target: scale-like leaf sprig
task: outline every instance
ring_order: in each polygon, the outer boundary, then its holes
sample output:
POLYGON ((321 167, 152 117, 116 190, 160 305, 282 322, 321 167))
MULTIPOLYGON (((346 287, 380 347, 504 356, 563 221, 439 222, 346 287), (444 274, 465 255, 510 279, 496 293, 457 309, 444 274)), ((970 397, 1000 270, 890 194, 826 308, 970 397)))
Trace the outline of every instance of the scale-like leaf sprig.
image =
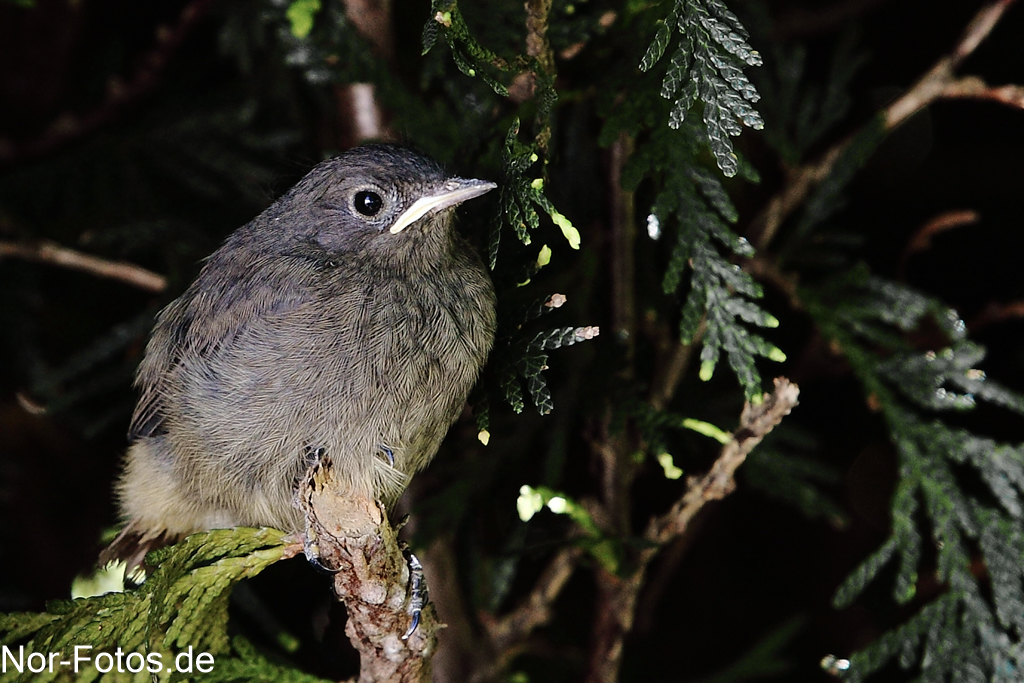
MULTIPOLYGON (((165 667, 173 661, 173 653, 189 648, 216 656, 218 665, 230 658, 230 644, 227 632, 227 603, 231 587, 239 581, 254 575, 285 556, 284 533, 273 529, 217 530, 193 535, 177 545, 152 553, 147 559, 158 567, 140 587, 131 591, 50 603, 45 613, 0 615, 0 642, 6 645, 27 641, 26 651, 72 653, 76 645, 87 643, 93 647, 88 653, 94 660, 97 653, 119 647, 123 652, 141 651, 160 654, 165 667)), ((38 681, 40 675, 27 670, 13 676, 12 681, 38 681)), ((92 671, 100 680, 107 677, 92 671)))
POLYGON ((519 119, 515 119, 507 134, 503 151, 503 164, 504 176, 500 189, 500 201, 501 219, 493 224, 488 249, 490 266, 492 270, 496 267, 498 249, 503 225, 508 225, 525 246, 532 242, 531 232, 541 226, 537 207, 546 212, 573 249, 579 249, 581 241, 579 232, 567 217, 560 213, 543 193, 544 185, 543 179, 530 177, 528 172, 540 159, 537 143, 525 144, 519 141, 518 136, 520 126, 519 119))
POLYGON ((498 96, 505 97, 509 95, 507 87, 496 78, 502 73, 526 69, 526 58, 518 57, 511 59, 505 59, 480 44, 473 36, 462 15, 457 3, 450 0, 436 0, 432 3, 431 14, 424 26, 422 37, 423 49, 421 54, 426 55, 433 47, 439 34, 443 37, 459 70, 466 75, 472 77, 480 77, 498 96))
POLYGON ((959 340, 951 346, 938 352, 930 351, 923 353, 898 353, 879 365, 878 371, 887 378, 908 398, 921 407, 934 410, 973 408, 978 397, 1020 413, 1024 415, 1024 398, 988 379, 985 373, 975 367, 985 358, 985 348, 968 340, 959 340))
POLYGON ((925 528, 931 529, 929 543, 935 547, 935 579, 948 587, 946 592, 901 626, 853 656, 845 678, 859 682, 897 656, 904 667, 922 666, 923 680, 945 680, 974 670, 976 680, 999 680, 1010 664, 1020 661, 1017 642, 1024 629, 1021 607, 1024 602, 1024 546, 1020 525, 1024 487, 1024 445, 1001 444, 967 430, 952 427, 939 420, 928 420, 922 412, 973 409, 976 396, 1022 413, 1022 398, 989 382, 974 366, 984 360, 984 348, 964 339, 965 329, 955 312, 905 286, 870 277, 863 269, 858 269, 803 297, 823 332, 834 340, 881 410, 897 450, 900 480, 892 502, 893 528, 891 538, 846 579, 834 599, 838 608, 849 605, 892 559, 900 557, 892 594, 902 604, 915 596, 921 570, 925 528), (949 349, 936 352, 912 350, 903 335, 918 328, 928 319, 945 331, 952 343, 949 349), (968 548, 979 546, 992 583, 992 606, 983 596, 968 548), (992 495, 974 493, 962 483, 964 464, 974 470, 992 495))
MULTIPOLYGON (((525 409, 524 379, 532 401, 542 415, 550 413, 553 408, 552 398, 543 373, 547 368, 547 351, 575 344, 598 336, 600 330, 596 327, 561 327, 539 332, 527 332, 523 330, 524 325, 563 306, 567 300, 564 295, 556 293, 533 302, 511 313, 507 313, 499 319, 497 338, 492 356, 497 372, 497 383, 501 396, 517 414, 525 409)), ((481 433, 486 432, 489 425, 489 406, 483 380, 470 399, 481 433)))
POLYGON ((699 96, 704 105, 703 116, 708 142, 719 167, 726 176, 734 176, 739 170, 739 163, 730 138, 740 135, 743 125, 760 131, 764 121, 752 105, 761 98, 742 68, 761 64, 761 56, 748 43, 748 35, 739 21, 719 0, 677 0, 666 19, 659 22, 652 42, 640 63, 641 70, 648 71, 660 60, 669 45, 673 26, 680 35, 679 45, 670 60, 662 85, 661 93, 664 98, 674 100, 668 123, 674 130, 681 126, 699 96))
POLYGON ((784 360, 784 353, 761 336, 748 330, 742 323, 769 328, 778 327, 778 320, 753 301, 763 296, 763 289, 752 277, 722 255, 716 243, 737 256, 750 257, 755 253, 753 247, 728 226, 738 220, 738 213, 721 183, 712 173, 694 164, 692 145, 687 145, 679 133, 667 131, 655 135, 638 153, 630 176, 638 179, 651 169, 665 169, 662 190, 656 197, 652 210, 660 225, 667 225, 674 217, 679 227, 663 279, 663 290, 672 294, 682 285, 685 273, 690 270, 690 291, 680 314, 680 340, 691 342, 703 323, 705 327, 700 372, 702 379, 710 379, 723 351, 749 400, 761 396, 760 376, 754 360, 759 356, 778 361, 784 360))
POLYGON ((520 413, 524 407, 523 397, 520 378, 526 381, 527 390, 533 403, 540 414, 545 415, 553 410, 553 400, 543 372, 548 369, 548 355, 545 351, 572 345, 596 337, 599 333, 599 327, 563 327, 540 332, 527 339, 520 339, 512 342, 508 358, 502 369, 500 382, 507 400, 515 412, 520 413))

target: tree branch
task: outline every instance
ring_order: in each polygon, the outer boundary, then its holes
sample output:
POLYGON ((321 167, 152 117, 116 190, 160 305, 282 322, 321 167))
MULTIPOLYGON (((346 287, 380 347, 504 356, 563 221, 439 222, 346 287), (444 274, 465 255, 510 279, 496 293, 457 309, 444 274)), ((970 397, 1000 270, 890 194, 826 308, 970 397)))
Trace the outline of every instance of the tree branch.
POLYGON ((707 329, 705 313, 701 318, 696 332, 688 344, 676 339, 666 352, 659 353, 655 361, 656 372, 652 375, 651 386, 648 395, 648 403, 657 411, 664 410, 672 400, 689 364, 707 329))
POLYGON ((610 247, 610 259, 612 274, 612 288, 613 326, 616 340, 626 346, 627 368, 631 366, 635 346, 636 326, 635 263, 635 250, 636 230, 634 214, 634 194, 622 188, 622 171, 627 160, 632 155, 634 144, 630 136, 625 133, 621 133, 611 145, 609 169, 611 242, 610 247))
POLYGON ((830 31, 852 19, 875 8, 887 0, 840 0, 823 6, 819 3, 806 8, 800 7, 794 8, 778 18, 774 23, 772 35, 775 39, 782 40, 797 37, 814 35, 830 31))
MULTIPOLYGON (((344 83, 335 85, 335 95, 338 106, 340 122, 347 138, 342 145, 353 146, 375 139, 394 140, 395 136, 386 123, 386 115, 379 101, 374 83, 344 83)), ((351 22, 361 36, 366 39, 380 59, 387 63, 394 63, 395 53, 392 23, 392 2, 388 0, 343 0, 346 17, 351 22)))
MULTIPOLYGON (((941 59, 900 97, 882 111, 883 123, 886 130, 891 130, 925 107, 940 99, 963 98, 988 99, 1024 108, 1024 87, 1013 85, 990 87, 977 77, 954 78, 954 72, 990 33, 1004 13, 1016 0, 995 0, 980 10, 968 25, 954 49, 941 59)), ((782 224, 807 198, 812 190, 829 175, 832 169, 856 135, 851 135, 831 147, 817 160, 804 165, 792 171, 783 187, 752 222, 747 232, 749 237, 759 250, 765 249, 773 240, 782 224)))
POLYGON ((624 576, 617 576, 603 570, 597 571, 598 600, 586 683, 614 683, 617 679, 622 657, 625 638, 633 626, 638 596, 643 585, 648 567, 664 545, 684 534, 695 516, 709 501, 723 498, 735 489, 734 473, 750 452, 797 404, 799 388, 784 378, 776 378, 773 394, 764 394, 764 400, 758 405, 747 403, 742 413, 739 426, 707 474, 689 480, 686 492, 668 512, 651 520, 643 537, 650 545, 638 553, 631 572, 624 576))
POLYGON ((50 241, 42 241, 32 244, 4 241, 0 241, 0 261, 7 256, 35 262, 53 265, 84 272, 100 277, 116 280, 150 292, 159 293, 166 289, 167 281, 165 277, 131 263, 120 261, 112 261, 67 248, 50 241))
MULTIPOLYGON (((746 403, 740 419, 740 425, 729 442, 724 445, 717 460, 702 478, 690 478, 687 490, 682 497, 667 513, 651 520, 643 537, 657 546, 661 546, 683 533, 694 516, 710 501, 724 498, 735 489, 735 472, 755 446, 763 440, 798 403, 799 387, 782 377, 774 379, 775 388, 772 394, 765 394, 763 402, 757 405, 746 403)), ((643 554, 652 558, 658 551, 657 547, 644 549, 643 554)))
POLYGON ((982 78, 975 76, 967 76, 950 82, 943 90, 942 97, 948 99, 955 99, 959 98, 968 99, 989 100, 1024 110, 1024 86, 1011 84, 1000 86, 989 86, 982 78))
POLYGON ((509 654, 519 647, 534 630, 551 620, 553 604, 573 573, 583 552, 578 547, 568 547, 561 550, 554 556, 537 581, 531 592, 516 609, 490 624, 485 624, 496 651, 501 659, 510 659, 509 654))
POLYGON ((1024 300, 1020 300, 1002 304, 993 302, 987 306, 975 317, 968 324, 968 328, 975 332, 982 328, 992 324, 1011 320, 1024 318, 1024 300))
POLYGON ((346 633, 360 656, 360 683, 421 683, 430 680, 430 659, 437 647, 437 632, 441 628, 432 604, 423 605, 418 627, 409 633, 414 616, 413 577, 385 511, 376 501, 352 495, 334 476, 329 456, 323 455, 307 472, 299 486, 298 502, 306 518, 306 553, 329 570, 335 572, 333 586, 336 597, 345 603, 348 614, 346 633))
MULTIPOLYGON (((553 86, 556 71, 553 52, 548 39, 549 16, 553 0, 527 0, 525 6, 527 15, 526 22, 526 54, 536 62, 536 68, 533 75, 535 85, 530 91, 535 92, 537 78, 551 84, 547 87, 554 95, 553 86)), ((546 156, 551 135, 551 109, 554 103, 546 97, 538 101, 537 116, 538 128, 536 138, 539 150, 546 156)))

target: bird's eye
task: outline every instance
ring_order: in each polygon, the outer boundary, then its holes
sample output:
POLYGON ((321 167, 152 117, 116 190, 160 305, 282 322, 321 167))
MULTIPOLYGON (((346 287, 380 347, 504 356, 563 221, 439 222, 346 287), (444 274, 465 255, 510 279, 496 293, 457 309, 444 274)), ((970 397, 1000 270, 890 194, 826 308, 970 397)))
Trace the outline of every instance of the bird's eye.
POLYGON ((354 205, 356 210, 361 214, 365 216, 374 216, 380 211, 383 205, 383 200, 379 194, 371 191, 358 191, 354 197, 354 205))

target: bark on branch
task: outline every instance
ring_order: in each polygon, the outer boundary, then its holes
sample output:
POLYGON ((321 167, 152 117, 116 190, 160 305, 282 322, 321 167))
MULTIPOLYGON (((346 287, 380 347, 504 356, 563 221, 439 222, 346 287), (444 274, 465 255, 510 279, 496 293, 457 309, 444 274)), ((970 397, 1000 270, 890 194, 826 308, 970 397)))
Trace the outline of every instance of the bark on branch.
MULTIPOLYGON (((685 532, 689 523, 707 502, 724 498, 735 489, 734 474, 747 456, 798 403, 799 388, 784 377, 774 379, 775 388, 772 394, 765 394, 763 402, 757 405, 747 403, 741 415, 739 428, 733 433, 733 438, 723 446, 719 456, 711 468, 703 477, 689 479, 686 494, 665 514, 650 521, 644 538, 659 547, 685 532)), ((643 556, 652 558, 657 551, 657 547, 645 549, 643 556)))
POLYGON ((351 495, 335 480, 330 457, 324 456, 307 471, 299 489, 299 501, 307 522, 307 554, 335 573, 333 586, 336 597, 345 604, 348 615, 346 633, 360 656, 359 683, 417 683, 431 680, 430 660, 437 647, 437 632, 441 628, 432 605, 423 606, 417 629, 409 633, 414 610, 412 585, 415 581, 384 508, 376 501, 351 495))

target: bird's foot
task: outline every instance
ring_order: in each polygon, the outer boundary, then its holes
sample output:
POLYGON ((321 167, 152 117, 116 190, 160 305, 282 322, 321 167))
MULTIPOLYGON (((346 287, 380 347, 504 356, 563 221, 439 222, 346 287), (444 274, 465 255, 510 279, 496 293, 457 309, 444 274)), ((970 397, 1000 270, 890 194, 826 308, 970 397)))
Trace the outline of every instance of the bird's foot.
POLYGON ((307 526, 306 532, 304 535, 304 540, 303 551, 308 562, 321 572, 328 574, 334 574, 341 570, 329 567, 321 562, 320 557, 320 551, 317 537, 315 531, 307 526))
POLYGON ((419 626, 422 611, 430 599, 424 579, 423 567, 417 557, 409 552, 408 559, 410 574, 410 585, 409 612, 412 618, 409 628, 401 638, 403 641, 409 639, 419 626))

